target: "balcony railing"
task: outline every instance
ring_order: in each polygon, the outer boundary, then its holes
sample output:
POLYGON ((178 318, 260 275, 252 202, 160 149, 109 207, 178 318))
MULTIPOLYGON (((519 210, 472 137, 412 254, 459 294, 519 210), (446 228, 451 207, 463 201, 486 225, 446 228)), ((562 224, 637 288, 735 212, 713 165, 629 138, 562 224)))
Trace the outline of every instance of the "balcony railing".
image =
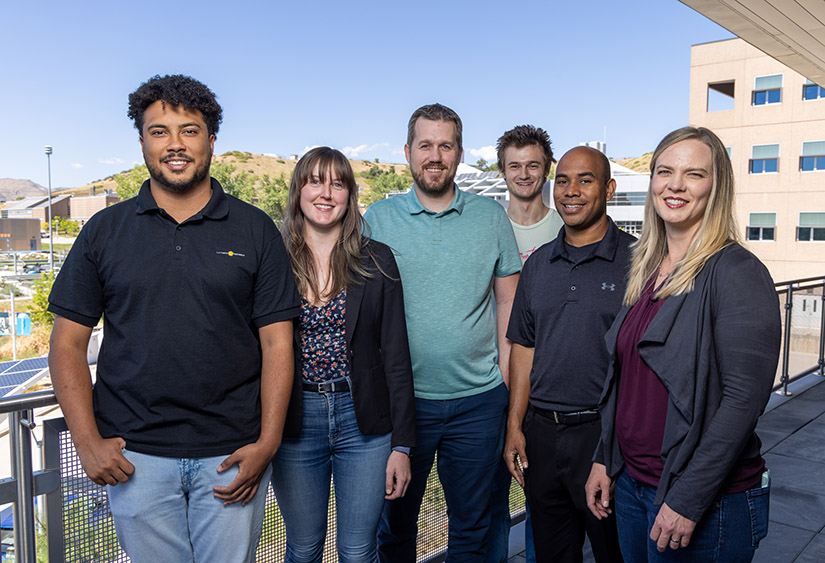
MULTIPOLYGON (((48 541, 48 560, 52 563, 88 561, 129 561, 118 546, 108 506, 106 490, 90 481, 84 474, 76 455, 63 419, 34 421, 34 409, 57 404, 53 391, 42 391, 0 399, 0 415, 8 414, 12 477, 0 481, 0 504, 13 503, 14 527, 14 562, 33 563, 37 561, 38 537, 44 534, 48 541), (43 425, 44 470, 34 471, 32 460, 32 430, 36 423, 43 425), (45 520, 37 520, 33 498, 45 494, 45 520)), ((774 391, 789 395, 788 384, 815 371, 822 377, 825 366, 825 276, 776 283, 776 287, 783 310, 783 336, 781 357, 774 391)), ((430 477, 420 516, 418 543, 419 561, 435 562, 443 559, 447 540, 446 505, 434 470, 430 477)), ((257 557, 258 562, 282 561, 286 535, 271 487, 268 492, 265 520, 257 557)), ((331 496, 325 562, 335 561, 335 532, 334 497, 331 496)), ((510 507, 515 522, 523 520, 524 498, 520 487, 511 487, 510 507)))

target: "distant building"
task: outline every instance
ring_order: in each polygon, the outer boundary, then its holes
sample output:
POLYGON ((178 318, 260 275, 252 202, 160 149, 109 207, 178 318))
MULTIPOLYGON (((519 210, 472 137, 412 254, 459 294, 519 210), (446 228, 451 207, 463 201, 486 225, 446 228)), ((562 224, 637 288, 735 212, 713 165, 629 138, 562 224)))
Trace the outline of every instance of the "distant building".
POLYGON ((41 250, 41 220, 32 218, 0 218, 0 254, 9 251, 37 251, 41 250))
POLYGON ((93 195, 81 197, 73 197, 71 201, 70 218, 81 223, 86 221, 93 215, 99 211, 111 205, 120 201, 119 197, 111 193, 106 193, 98 195, 93 195))
POLYGON ((788 280, 821 275, 825 268, 825 89, 739 38, 691 46, 690 124, 707 127, 717 133, 727 147, 733 165, 736 182, 736 214, 741 235, 749 249, 766 264, 775 280, 788 280))
MULTIPOLYGON (((44 223, 48 222, 48 204, 49 200, 48 196, 38 196, 36 197, 30 197, 17 201, 11 203, 4 208, 1 213, 2 218, 35 218, 44 223)), ((52 213, 53 217, 70 217, 70 195, 52 196, 52 213)))

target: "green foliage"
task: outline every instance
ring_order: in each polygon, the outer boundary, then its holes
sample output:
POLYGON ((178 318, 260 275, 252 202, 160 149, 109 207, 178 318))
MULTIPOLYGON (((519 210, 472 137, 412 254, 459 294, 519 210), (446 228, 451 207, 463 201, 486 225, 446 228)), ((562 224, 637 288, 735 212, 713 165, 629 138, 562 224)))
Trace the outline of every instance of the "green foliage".
POLYGON ((272 178, 268 175, 263 175, 260 186, 263 193, 258 203, 258 207, 267 213, 273 220, 280 229, 282 223, 288 200, 288 189, 289 183, 282 172, 278 178, 272 178))
POLYGON ((240 161, 245 163, 250 159, 252 155, 250 152, 234 151, 230 151, 223 154, 222 156, 227 157, 233 157, 240 161))
POLYGON ((117 560, 120 550, 111 516, 105 519, 95 512, 100 509, 98 502, 92 497, 82 496, 67 501, 64 507, 64 532, 66 561, 75 561, 104 562, 117 560), (90 541, 90 536, 94 536, 94 541, 90 541))
POLYGON ((254 195, 254 186, 257 180, 257 177, 246 172, 235 173, 236 166, 225 163, 212 163, 210 174, 222 185, 225 192, 247 202, 251 202, 254 195))
POLYGON ((115 182, 117 185, 116 191, 121 200, 124 200, 136 196, 143 182, 149 178, 149 173, 145 164, 141 164, 136 166, 129 171, 120 174, 114 177, 115 182))
MULTIPOLYGON (((76 236, 79 232, 79 226, 77 222, 66 217, 57 216, 52 219, 52 228, 55 235, 59 235, 61 231, 67 236, 76 236)), ((48 223, 44 223, 46 227, 47 230, 48 223)))
POLYGON ((405 175, 399 175, 394 173, 382 173, 377 177, 371 180, 369 191, 361 197, 361 203, 367 207, 376 201, 384 199, 388 193, 392 192, 405 191, 410 188, 412 181, 412 177, 405 175))
POLYGON ((489 163, 483 158, 479 158, 476 164, 476 168, 477 168, 483 171, 494 171, 498 170, 496 162, 489 163))
POLYGON ((51 270, 43 273, 39 279, 33 282, 32 301, 30 312, 32 322, 36 324, 43 324, 50 327, 54 324, 54 314, 48 311, 48 297, 55 279, 54 272, 51 270))
POLYGON ((286 163, 285 160, 281 159, 276 159, 276 163, 277 162, 281 164, 285 164, 286 163))

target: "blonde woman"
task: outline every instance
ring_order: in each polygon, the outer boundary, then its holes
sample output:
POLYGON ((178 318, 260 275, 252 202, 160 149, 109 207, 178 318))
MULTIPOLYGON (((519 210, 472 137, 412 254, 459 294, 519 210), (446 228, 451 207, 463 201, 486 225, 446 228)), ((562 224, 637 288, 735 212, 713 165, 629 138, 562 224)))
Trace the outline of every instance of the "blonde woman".
POLYGON ((413 386, 401 282, 391 249, 362 235, 364 223, 357 205, 357 186, 348 159, 336 149, 321 147, 310 150, 298 163, 292 177, 283 234, 302 301, 301 312, 294 336, 296 378, 282 443, 274 459, 272 482, 287 531, 286 562, 321 562, 323 554, 331 476, 334 483, 337 517, 337 549, 340 562, 376 562, 376 531, 384 500, 403 497, 410 479, 409 451, 415 444, 414 432, 415 422, 413 386))
POLYGON ((769 480, 754 427, 770 395, 779 353, 780 323, 778 299, 768 271, 756 257, 739 245, 733 218, 734 183, 730 161, 722 141, 708 129, 686 127, 668 134, 653 153, 644 231, 635 246, 623 308, 606 337, 612 357, 602 401, 602 435, 586 490, 589 509, 600 519, 609 513, 610 484, 615 484, 615 507, 622 553, 625 561, 750 561, 761 538, 767 533, 769 480))

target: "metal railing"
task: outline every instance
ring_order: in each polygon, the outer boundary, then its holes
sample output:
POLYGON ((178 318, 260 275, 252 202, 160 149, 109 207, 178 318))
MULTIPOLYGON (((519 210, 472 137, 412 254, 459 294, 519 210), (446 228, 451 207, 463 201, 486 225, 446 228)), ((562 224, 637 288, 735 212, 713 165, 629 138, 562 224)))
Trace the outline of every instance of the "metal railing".
MULTIPOLYGON (((45 470, 33 472, 31 440, 34 425, 33 409, 55 405, 56 399, 52 390, 0 399, 0 414, 9 413, 9 433, 11 440, 13 468, 12 478, 0 481, 0 504, 14 502, 14 562, 33 563, 37 562, 34 496, 46 495, 44 527, 48 542, 48 560, 53 563, 97 561, 122 562, 130 561, 118 545, 109 509, 106 488, 95 484, 85 476, 74 449, 69 432, 62 418, 47 419, 38 423, 43 429, 43 463, 45 470)), ((421 510, 417 543, 418 561, 432 563, 444 560, 448 531, 445 500, 434 468, 430 475, 421 510)), ((285 530, 271 486, 268 491, 264 523, 256 559, 260 563, 283 561, 285 546, 285 530)), ((328 513, 328 527, 324 563, 337 561, 335 546, 335 500, 331 495, 328 513)), ((524 497, 520 486, 514 485, 509 498, 513 525, 524 519, 524 497)))
POLYGON ((776 393, 791 396, 787 385, 805 376, 818 371, 820 376, 825 375, 825 302, 825 275, 776 283, 775 285, 784 313, 782 321, 783 328, 782 349, 778 371, 777 382, 773 388, 776 393))

